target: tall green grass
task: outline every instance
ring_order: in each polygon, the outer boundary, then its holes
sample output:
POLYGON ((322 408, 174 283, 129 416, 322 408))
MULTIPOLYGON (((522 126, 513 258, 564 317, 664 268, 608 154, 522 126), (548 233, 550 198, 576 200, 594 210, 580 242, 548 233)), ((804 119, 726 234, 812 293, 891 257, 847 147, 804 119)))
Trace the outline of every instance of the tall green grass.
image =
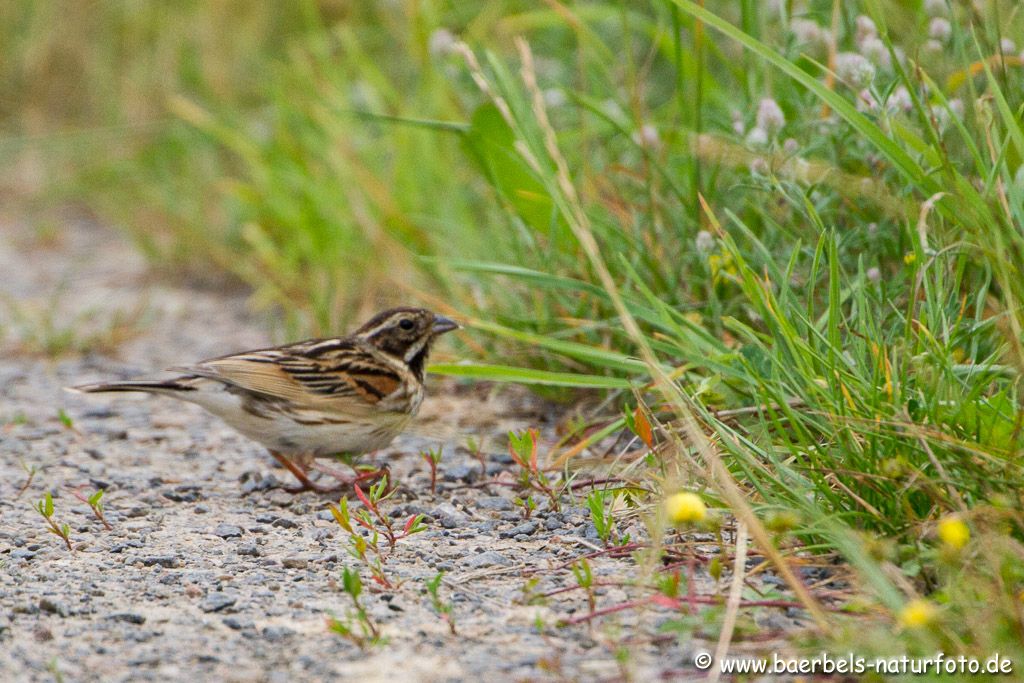
MULTIPOLYGON (((713 448, 760 518, 786 511, 800 521, 794 534, 813 547, 841 552, 882 604, 894 611, 916 591, 930 593, 951 615, 934 630, 907 635, 915 647, 1004 648, 1022 628, 1018 609, 1021 520, 1021 402, 1024 200, 1021 56, 1005 40, 1024 46, 1024 21, 1012 3, 820 2, 738 3, 669 0, 647 4, 417 3, 357 7, 323 2, 213 16, 197 8, 125 11, 111 34, 162 26, 153 45, 129 47, 160 69, 138 76, 116 55, 81 48, 97 85, 143 80, 142 92, 88 98, 74 120, 94 150, 110 124, 144 129, 119 155, 72 164, 73 191, 129 230, 156 260, 216 266, 251 285, 257 301, 279 311, 292 333, 336 331, 372 307, 413 299, 465 316, 473 329, 472 364, 437 364, 435 372, 560 388, 602 388, 622 402, 649 402, 674 455, 650 472, 663 485, 709 486, 700 449, 713 448), (935 521, 952 514, 969 521, 977 537, 961 556, 942 551, 934 538, 935 521), (239 24, 222 50, 212 43, 174 49, 173 36, 214 20, 239 24), (1004 601, 989 625, 965 617, 982 599, 1004 601), (514 35, 528 42, 536 67, 527 70, 512 45, 514 35), (669 376, 678 402, 652 389, 669 376), (132 94, 144 113, 123 123, 132 94), (580 248, 592 237, 599 253, 580 248)), ((9 110, 20 131, 6 149, 38 153, 32 138, 67 123, 49 104, 37 116, 9 110)), ((29 64, 35 39, 5 48, 29 64)), ((20 71, 8 69, 5 89, 25 89, 20 71)), ((26 36, 54 38, 46 24, 28 24, 26 36)), ((722 480, 708 494, 730 500, 722 480)))

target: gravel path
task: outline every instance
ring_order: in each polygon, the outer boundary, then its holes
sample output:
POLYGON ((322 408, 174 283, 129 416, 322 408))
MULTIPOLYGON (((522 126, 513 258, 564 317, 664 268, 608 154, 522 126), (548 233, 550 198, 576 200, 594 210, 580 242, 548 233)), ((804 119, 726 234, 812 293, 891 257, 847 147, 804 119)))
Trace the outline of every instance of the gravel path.
MULTIPOLYGON (((271 343, 267 328, 247 312, 243 296, 152 282, 138 256, 117 234, 80 220, 68 219, 56 243, 44 243, 11 221, 0 225, 0 344, 0 602, 0 680, 134 681, 147 680, 289 681, 294 680, 554 680, 647 679, 688 666, 691 653, 669 636, 656 646, 645 638, 620 665, 616 652, 641 614, 624 611, 591 630, 585 625, 557 628, 555 622, 589 610, 581 591, 567 591, 538 606, 525 604, 524 587, 541 592, 575 584, 565 564, 599 546, 581 500, 558 513, 541 508, 525 523, 508 486, 472 487, 481 480, 480 465, 464 447, 468 435, 498 444, 486 461, 488 479, 512 471, 511 459, 500 453, 501 436, 510 429, 537 426, 554 435, 541 404, 520 391, 456 384, 431 385, 416 432, 449 437, 405 436, 377 457, 389 463, 401 488, 384 509, 401 521, 415 513, 426 514, 427 530, 400 541, 384 567, 398 589, 374 590, 368 570, 348 553, 349 540, 327 511, 328 496, 287 494, 274 485, 289 478, 260 448, 193 406, 153 397, 86 397, 66 394, 60 387, 106 378, 135 376, 200 358, 271 343), (327 616, 349 614, 352 603, 340 587, 343 566, 362 568, 364 607, 388 642, 363 651, 326 627, 327 616), (87 345, 78 338, 116 338, 108 352, 70 355, 54 361, 30 353, 40 342, 87 345), (52 490, 57 521, 69 524, 74 552, 68 551, 31 505, 52 490), (425 582, 444 570, 440 598, 454 605, 454 636, 425 595, 425 582), (70 486, 89 492, 103 487, 109 531, 71 494, 70 486), (420 451, 437 444, 444 448, 435 496, 420 451), (69 342, 63 328, 73 323, 78 331, 69 342), (25 490, 26 468, 38 470, 25 490)), ((602 581, 628 581, 637 571, 631 559, 594 558, 594 574, 602 581)), ((598 588, 599 608, 637 596, 619 587, 598 588)), ((633 538, 644 537, 639 523, 633 522, 633 538)), ((654 623, 671 615, 655 610, 654 623)))

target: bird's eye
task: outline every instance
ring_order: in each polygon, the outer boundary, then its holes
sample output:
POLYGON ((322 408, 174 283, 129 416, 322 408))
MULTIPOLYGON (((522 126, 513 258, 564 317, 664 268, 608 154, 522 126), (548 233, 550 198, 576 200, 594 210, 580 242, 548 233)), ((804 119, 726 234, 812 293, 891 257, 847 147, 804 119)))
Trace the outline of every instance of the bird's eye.
POLYGON ((413 320, 407 319, 402 319, 399 323, 399 327, 404 330, 412 330, 414 326, 413 320))

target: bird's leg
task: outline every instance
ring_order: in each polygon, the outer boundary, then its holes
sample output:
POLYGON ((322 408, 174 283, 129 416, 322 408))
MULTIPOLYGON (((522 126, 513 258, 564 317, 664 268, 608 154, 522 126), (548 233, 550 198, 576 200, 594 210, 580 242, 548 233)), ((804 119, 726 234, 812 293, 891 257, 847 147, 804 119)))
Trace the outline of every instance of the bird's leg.
POLYGON ((316 483, 309 478, 305 471, 290 459, 278 452, 270 449, 270 453, 280 464, 291 472, 302 485, 298 487, 287 487, 284 489, 290 493, 297 493, 310 490, 322 493, 336 491, 340 486, 329 487, 316 483))
POLYGON ((352 463, 349 463, 352 467, 355 474, 351 476, 337 469, 315 461, 310 467, 333 478, 340 482, 342 486, 349 486, 358 484, 365 481, 375 481, 387 475, 389 482, 391 479, 389 469, 387 465, 378 469, 360 472, 352 463))

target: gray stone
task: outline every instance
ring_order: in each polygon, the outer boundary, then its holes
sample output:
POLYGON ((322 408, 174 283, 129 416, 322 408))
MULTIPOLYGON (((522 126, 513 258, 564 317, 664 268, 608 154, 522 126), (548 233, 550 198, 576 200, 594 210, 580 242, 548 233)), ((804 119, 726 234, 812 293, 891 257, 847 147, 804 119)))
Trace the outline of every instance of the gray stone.
POLYGON ((497 512, 514 510, 514 504, 508 499, 498 496, 492 496, 488 497, 481 497, 474 502, 475 509, 499 511, 497 512))
POLYGON ((71 613, 70 608, 65 603, 46 597, 44 597, 39 600, 38 607, 42 611, 58 615, 62 617, 68 617, 71 613))
POLYGON ((217 526, 213 532, 213 534, 224 539, 234 538, 238 538, 243 535, 244 531, 241 527, 234 525, 222 523, 217 525, 217 526))
POLYGON ((135 613, 115 613, 107 616, 107 619, 115 621, 119 621, 139 625, 144 624, 146 620, 145 616, 135 613))
POLYGON ((283 559, 281 563, 284 568, 305 569, 308 565, 308 558, 300 556, 291 556, 283 559))
POLYGON ((467 559, 462 563, 469 568, 479 568, 491 566, 511 566, 514 562, 496 551, 485 551, 467 559))
POLYGON ((180 558, 176 555, 160 555, 142 558, 141 561, 145 566, 151 566, 158 565, 167 568, 178 568, 181 564, 180 558))
POLYGON ((443 475, 444 481, 471 481, 478 472, 480 468, 464 464, 456 464, 444 468, 443 475))
POLYGON ((254 628, 255 625, 253 619, 234 617, 236 616, 230 616, 223 619, 222 623, 233 630, 240 630, 254 628))
POLYGON ((294 630, 285 626, 268 626, 263 629, 262 634, 265 639, 272 642, 278 642, 287 639, 295 634, 294 630))
POLYGON ((499 533, 501 538, 513 538, 520 535, 531 535, 537 531, 537 522, 529 521, 499 533))
POLYGON ((210 613, 221 611, 236 604, 237 600, 237 596, 222 592, 214 592, 207 595, 200 604, 200 608, 205 612, 210 613))

